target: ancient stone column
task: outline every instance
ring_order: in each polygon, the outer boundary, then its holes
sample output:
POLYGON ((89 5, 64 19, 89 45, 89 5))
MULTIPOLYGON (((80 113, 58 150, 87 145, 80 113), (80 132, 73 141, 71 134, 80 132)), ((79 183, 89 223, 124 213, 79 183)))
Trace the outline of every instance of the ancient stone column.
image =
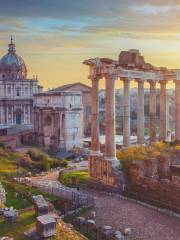
POLYGON ((169 121, 168 117, 169 119, 169 113, 168 115, 169 111, 168 98, 166 91, 166 87, 167 81, 163 80, 164 81, 160 81, 160 140, 165 140, 167 136, 168 126, 169 121))
POLYGON ((100 153, 99 133, 99 94, 98 96, 99 88, 99 81, 100 77, 99 76, 96 76, 90 80, 92 80, 91 100, 91 156, 98 156, 100 153))
POLYGON ((149 131, 150 141, 153 142, 157 141, 156 140, 156 82, 154 81, 149 81, 150 85, 150 89, 149 102, 149 118, 150 116, 149 131))
POLYGON ((139 144, 143 144, 144 142, 144 121, 145 123, 144 118, 144 80, 138 79, 137 78, 138 88, 137 105, 137 143, 139 144))
POLYGON ((106 109, 105 114, 106 112, 106 117, 105 124, 106 122, 106 127, 105 134, 106 132, 105 141, 105 159, 111 161, 116 160, 116 151, 115 132, 115 89, 114 91, 115 85, 115 76, 113 75, 107 75, 105 76, 106 92, 106 98, 105 103, 106 109))
POLYGON ((128 147, 130 144, 130 79, 128 78, 123 78, 124 91, 123 100, 123 142, 125 147, 128 147))
POLYGON ((180 80, 176 80, 175 83, 175 136, 176 140, 180 141, 180 80))

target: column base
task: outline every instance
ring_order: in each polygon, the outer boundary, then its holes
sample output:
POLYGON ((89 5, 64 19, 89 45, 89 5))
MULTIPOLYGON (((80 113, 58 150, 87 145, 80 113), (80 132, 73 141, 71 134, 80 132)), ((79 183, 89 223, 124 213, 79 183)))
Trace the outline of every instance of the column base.
POLYGON ((106 156, 105 155, 104 160, 114 162, 112 161, 117 161, 117 158, 115 157, 110 157, 106 156))
POLYGON ((120 160, 119 162, 117 159, 113 159, 113 161, 110 161, 110 159, 107 160, 106 158, 96 156, 90 156, 89 159, 89 173, 92 181, 97 183, 97 185, 104 185, 104 186, 116 188, 119 192, 122 192, 124 189, 125 182, 123 174, 121 170, 120 160))
POLYGON ((99 156, 103 154, 98 150, 98 151, 91 150, 90 152, 90 156, 99 156))

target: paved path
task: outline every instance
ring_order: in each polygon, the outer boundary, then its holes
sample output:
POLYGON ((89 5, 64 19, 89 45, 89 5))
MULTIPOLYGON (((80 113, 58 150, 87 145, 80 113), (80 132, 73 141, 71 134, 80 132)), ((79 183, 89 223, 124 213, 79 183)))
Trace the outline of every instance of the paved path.
POLYGON ((127 200, 120 199, 113 196, 108 196, 102 193, 91 192, 92 195, 96 197, 95 204, 96 218, 96 222, 101 225, 112 225, 115 229, 119 229, 122 231, 127 227, 132 228, 134 238, 130 239, 143 240, 180 240, 180 219, 166 215, 166 214, 158 212, 156 210, 146 207, 134 202, 127 200))
MULTIPOLYGON (((96 220, 97 224, 102 225, 111 225, 114 229, 118 229, 122 231, 129 226, 132 230, 132 238, 127 239, 140 240, 180 240, 180 219, 165 214, 131 201, 124 199, 120 199, 114 196, 109 196, 103 193, 87 190, 85 192, 95 197, 95 202, 96 220)), ((37 178, 41 179, 52 180, 57 181, 58 176, 58 172, 54 171, 56 172, 51 172, 45 176, 40 176, 37 178)))

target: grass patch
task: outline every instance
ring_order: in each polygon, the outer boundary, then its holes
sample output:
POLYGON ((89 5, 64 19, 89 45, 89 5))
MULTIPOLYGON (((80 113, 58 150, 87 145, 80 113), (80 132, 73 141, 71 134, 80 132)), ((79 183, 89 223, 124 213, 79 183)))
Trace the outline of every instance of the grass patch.
POLYGON ((16 222, 12 223, 7 223, 4 219, 0 218, 0 236, 7 236, 12 237, 17 240, 26 240, 25 236, 22 234, 26 231, 34 227, 35 227, 35 212, 33 211, 29 211, 21 214, 16 222))
POLYGON ((4 183, 4 187, 5 187, 7 193, 6 197, 7 201, 6 202, 6 206, 11 207, 12 205, 15 209, 19 210, 25 208, 26 208, 32 205, 30 201, 26 198, 19 192, 16 192, 14 188, 9 185, 4 183))
POLYGON ((87 171, 75 171, 71 172, 66 172, 61 174, 60 176, 60 180, 63 184, 67 186, 74 187, 78 185, 82 185, 86 184, 89 179, 89 175, 87 171))
POLYGON ((87 240, 87 238, 83 236, 78 232, 75 229, 71 228, 65 223, 61 221, 57 226, 57 240, 87 240))

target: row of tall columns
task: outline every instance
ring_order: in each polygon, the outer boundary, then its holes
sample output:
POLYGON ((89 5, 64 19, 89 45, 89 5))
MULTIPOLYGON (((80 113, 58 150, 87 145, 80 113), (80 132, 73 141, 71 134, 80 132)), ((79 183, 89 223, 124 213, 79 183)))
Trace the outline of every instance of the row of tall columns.
MULTIPOLYGON (((106 125, 105 148, 105 156, 107 160, 116 160, 115 128, 115 75, 105 75, 106 91, 106 125)), ((91 156, 97 156, 100 154, 99 131, 99 98, 98 100, 99 82, 100 76, 97 76, 92 79, 92 93, 91 97, 92 115, 91 134, 92 138, 91 145, 91 156)), ((130 143, 130 83, 131 79, 127 78, 123 78, 124 95, 123 98, 123 136, 124 146, 128 147, 130 143)), ((145 123, 144 116, 144 80, 136 79, 138 86, 137 109, 137 140, 138 144, 144 144, 144 124, 145 123)), ((167 136, 168 124, 168 104, 166 90, 167 81, 160 81, 160 139, 165 140, 167 136)), ((150 86, 149 105, 149 117, 150 115, 149 129, 150 141, 152 142, 156 141, 156 81, 149 81, 150 86)), ((176 139, 180 139, 180 108, 177 108, 176 113, 176 139)), ((180 83, 176 81, 176 107, 180 102, 180 83)))

